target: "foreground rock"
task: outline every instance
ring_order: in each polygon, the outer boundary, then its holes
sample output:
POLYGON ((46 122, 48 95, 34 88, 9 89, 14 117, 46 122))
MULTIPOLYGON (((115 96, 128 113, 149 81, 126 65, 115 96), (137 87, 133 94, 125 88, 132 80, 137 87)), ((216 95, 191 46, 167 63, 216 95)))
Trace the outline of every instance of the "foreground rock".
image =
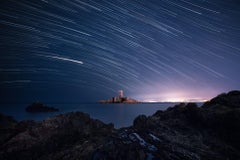
POLYGON ((21 122, 15 127, 16 131, 14 135, 9 139, 2 144, 0 148, 0 160, 9 159, 43 159, 41 160, 50 159, 90 159, 93 152, 102 144, 106 143, 109 136, 115 131, 112 124, 106 125, 100 121, 91 119, 89 115, 79 112, 74 113, 69 113, 64 115, 60 115, 47 119, 40 123, 34 122, 21 122))
MULTIPOLYGON (((133 122, 133 126, 116 130, 111 124, 107 125, 97 120, 92 119, 86 114, 80 112, 70 113, 53 117, 39 123, 32 121, 16 122, 9 119, 11 123, 4 123, 10 125, 10 136, 7 136, 0 146, 0 159, 33 159, 40 160, 51 159, 55 160, 60 159, 68 159, 72 160, 79 159, 107 160, 118 159, 123 159, 130 160, 137 159, 141 160, 145 159, 178 160, 216 160, 233 160, 240 159, 240 106, 238 105, 240 101, 240 92, 234 91, 217 97, 203 105, 203 107, 197 107, 195 103, 183 104, 184 103, 169 108, 165 111, 157 111, 154 115, 147 117, 143 115, 138 116, 133 122), (235 102, 228 102, 229 100, 235 102)), ((1 132, 1 137, 7 134, 7 132, 1 132)))
POLYGON ((33 113, 36 112, 54 112, 59 111, 59 109, 52 107, 45 106, 41 103, 39 102, 35 102, 33 103, 26 108, 26 111, 29 112, 33 113))

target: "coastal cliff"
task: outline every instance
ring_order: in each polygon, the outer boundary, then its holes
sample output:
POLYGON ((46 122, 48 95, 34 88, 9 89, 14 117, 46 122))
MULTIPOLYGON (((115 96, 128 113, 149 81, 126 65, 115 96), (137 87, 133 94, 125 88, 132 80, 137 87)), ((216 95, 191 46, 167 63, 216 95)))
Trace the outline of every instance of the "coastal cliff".
POLYGON ((73 112, 49 118, 41 122, 29 121, 24 121, 18 122, 9 117, 0 114, 0 159, 4 160, 23 159, 28 160, 32 159, 39 160, 50 160, 64 159, 68 160, 83 159, 102 160, 123 159, 128 160, 137 159, 141 160, 145 159, 178 160, 184 159, 189 160, 233 160, 240 159, 240 91, 233 91, 226 94, 222 94, 205 103, 202 107, 198 107, 193 103, 186 104, 182 103, 175 106, 171 107, 164 111, 158 111, 151 116, 140 115, 135 118, 132 126, 115 130, 113 124, 105 124, 101 121, 90 118, 87 114, 79 112, 73 112))

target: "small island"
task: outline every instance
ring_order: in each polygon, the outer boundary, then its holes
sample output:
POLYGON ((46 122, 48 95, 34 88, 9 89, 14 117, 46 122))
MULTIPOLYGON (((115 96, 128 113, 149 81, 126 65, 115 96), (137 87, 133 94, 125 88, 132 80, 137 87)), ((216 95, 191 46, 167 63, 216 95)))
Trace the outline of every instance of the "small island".
POLYGON ((59 109, 52 107, 45 106, 41 103, 39 102, 35 102, 33 103, 27 107, 26 106, 26 111, 31 113, 42 112, 54 112, 59 111, 59 109))
POLYGON ((136 100, 128 97, 124 97, 123 94, 123 90, 119 90, 118 92, 118 96, 110 98, 110 99, 105 100, 101 100, 98 102, 103 103, 105 104, 106 103, 130 103, 128 104, 136 103, 140 103, 136 100))

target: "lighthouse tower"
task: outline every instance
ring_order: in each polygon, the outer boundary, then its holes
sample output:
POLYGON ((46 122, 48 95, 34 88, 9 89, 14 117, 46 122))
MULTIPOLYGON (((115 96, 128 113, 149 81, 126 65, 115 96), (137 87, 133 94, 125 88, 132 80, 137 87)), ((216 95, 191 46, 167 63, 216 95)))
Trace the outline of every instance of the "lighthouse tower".
POLYGON ((119 90, 118 93, 118 97, 119 99, 123 98, 123 90, 119 90))

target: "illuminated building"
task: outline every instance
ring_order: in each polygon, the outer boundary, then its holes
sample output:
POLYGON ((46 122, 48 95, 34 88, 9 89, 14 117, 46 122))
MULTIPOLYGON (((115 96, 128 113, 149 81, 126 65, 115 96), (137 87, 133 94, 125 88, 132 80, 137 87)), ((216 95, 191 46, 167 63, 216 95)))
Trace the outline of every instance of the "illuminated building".
POLYGON ((113 97, 110 99, 104 100, 100 100, 100 103, 137 103, 139 102, 134 99, 132 99, 128 97, 124 97, 123 94, 123 90, 119 90, 118 92, 118 96, 117 97, 113 97))

